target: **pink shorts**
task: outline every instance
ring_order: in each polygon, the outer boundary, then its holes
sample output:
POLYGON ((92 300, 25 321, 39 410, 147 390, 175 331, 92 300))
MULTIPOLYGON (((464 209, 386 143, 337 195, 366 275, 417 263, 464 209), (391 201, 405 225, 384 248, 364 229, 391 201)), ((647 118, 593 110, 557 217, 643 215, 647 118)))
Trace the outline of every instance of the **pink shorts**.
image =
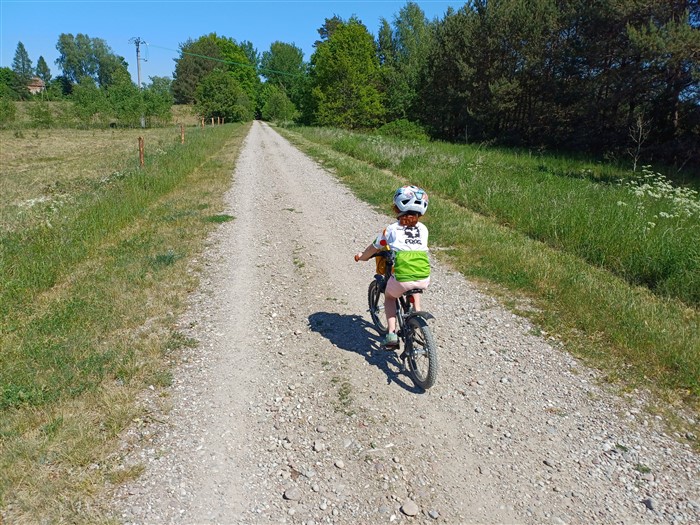
POLYGON ((398 282, 393 275, 387 283, 385 294, 385 296, 400 297, 404 293, 412 289, 426 289, 430 282, 430 277, 418 281, 398 282))

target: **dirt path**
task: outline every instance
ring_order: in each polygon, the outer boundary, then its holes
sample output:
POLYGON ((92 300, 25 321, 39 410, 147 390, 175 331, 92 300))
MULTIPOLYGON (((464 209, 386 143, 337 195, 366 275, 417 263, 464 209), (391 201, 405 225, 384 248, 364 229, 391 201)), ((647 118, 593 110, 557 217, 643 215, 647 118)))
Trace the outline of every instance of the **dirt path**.
POLYGON ((660 420, 646 414, 634 394, 623 400, 599 387, 595 374, 532 330, 528 322, 507 312, 450 269, 434 261, 433 283, 423 305, 437 317, 434 327, 439 346, 440 369, 437 385, 427 393, 417 391, 392 354, 380 351, 366 311, 366 287, 373 273, 371 263, 355 264, 352 259, 390 219, 377 214, 267 126, 255 122, 240 155, 227 201, 235 220, 221 226, 203 258, 212 261, 181 325, 184 333, 200 342, 198 347, 187 351, 167 397, 152 395, 153 422, 133 429, 124 441, 128 464, 145 464, 144 475, 115 494, 116 515, 125 523, 411 523, 700 523, 700 460, 695 454, 663 433, 660 420))

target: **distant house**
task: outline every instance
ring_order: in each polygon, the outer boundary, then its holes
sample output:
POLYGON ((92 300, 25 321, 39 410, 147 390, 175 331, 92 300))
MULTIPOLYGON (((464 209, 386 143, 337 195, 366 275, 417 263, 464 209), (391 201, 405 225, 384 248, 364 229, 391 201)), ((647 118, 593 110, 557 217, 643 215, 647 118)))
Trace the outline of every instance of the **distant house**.
POLYGON ((29 82, 27 87, 31 94, 37 94, 43 92, 46 88, 44 81, 38 77, 32 77, 29 82))

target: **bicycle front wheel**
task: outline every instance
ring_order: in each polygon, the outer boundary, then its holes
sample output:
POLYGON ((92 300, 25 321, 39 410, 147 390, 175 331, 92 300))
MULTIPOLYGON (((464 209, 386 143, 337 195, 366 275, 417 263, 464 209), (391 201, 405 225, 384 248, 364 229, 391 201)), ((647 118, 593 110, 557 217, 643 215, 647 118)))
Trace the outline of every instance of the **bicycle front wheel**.
POLYGON ((373 280, 370 284, 368 290, 368 295, 369 313, 376 328, 380 334, 386 334, 388 330, 384 318, 384 293, 381 289, 380 284, 377 280, 373 280))
POLYGON ((407 356, 408 366, 415 383, 424 390, 431 388, 435 383, 438 371, 437 352, 437 348, 431 331, 425 319, 419 316, 409 318, 406 324, 408 348, 407 356))

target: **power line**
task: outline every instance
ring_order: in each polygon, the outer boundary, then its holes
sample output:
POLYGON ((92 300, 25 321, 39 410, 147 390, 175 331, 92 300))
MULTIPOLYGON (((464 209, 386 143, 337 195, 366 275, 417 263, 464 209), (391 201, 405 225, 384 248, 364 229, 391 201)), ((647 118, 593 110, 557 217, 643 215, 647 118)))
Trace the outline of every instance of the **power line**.
MULTIPOLYGON (((247 63, 242 63, 218 58, 194 53, 186 52, 182 50, 176 50, 161 46, 155 45, 151 43, 149 47, 157 48, 182 54, 205 59, 229 65, 234 65, 251 68, 260 73, 268 72, 295 77, 304 75, 302 73, 291 73, 267 68, 263 68, 247 63)), ((146 43, 142 41, 141 43, 146 43)))

